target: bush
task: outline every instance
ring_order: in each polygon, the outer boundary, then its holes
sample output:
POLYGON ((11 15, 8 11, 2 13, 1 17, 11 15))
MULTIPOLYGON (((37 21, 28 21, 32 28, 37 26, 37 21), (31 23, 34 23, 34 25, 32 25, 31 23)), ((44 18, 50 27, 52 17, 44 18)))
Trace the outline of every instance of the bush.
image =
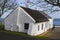
POLYGON ((4 25, 0 22, 0 30, 3 30, 4 29, 4 25))

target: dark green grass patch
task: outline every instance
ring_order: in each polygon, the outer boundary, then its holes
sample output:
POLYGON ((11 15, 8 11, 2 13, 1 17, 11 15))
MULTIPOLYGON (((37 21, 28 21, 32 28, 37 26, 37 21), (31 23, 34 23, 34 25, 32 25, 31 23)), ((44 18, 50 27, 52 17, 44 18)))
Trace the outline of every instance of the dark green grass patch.
POLYGON ((21 36, 29 37, 38 38, 49 38, 45 36, 31 36, 26 33, 18 32, 11 31, 3 30, 4 26, 0 21, 0 32, 12 35, 21 36))
POLYGON ((42 36, 38 35, 40 36, 33 36, 36 38, 41 38, 45 39, 49 37, 45 36, 42 36))
POLYGON ((4 24, 3 26, 2 22, 0 22, 0 30, 3 30, 4 28, 4 24))

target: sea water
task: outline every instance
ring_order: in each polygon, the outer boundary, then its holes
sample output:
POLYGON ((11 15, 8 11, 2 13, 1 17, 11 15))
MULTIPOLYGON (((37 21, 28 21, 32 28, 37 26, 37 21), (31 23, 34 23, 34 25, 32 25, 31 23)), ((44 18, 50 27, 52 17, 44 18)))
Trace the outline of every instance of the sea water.
POLYGON ((60 19, 54 19, 53 24, 57 26, 60 26, 60 19))

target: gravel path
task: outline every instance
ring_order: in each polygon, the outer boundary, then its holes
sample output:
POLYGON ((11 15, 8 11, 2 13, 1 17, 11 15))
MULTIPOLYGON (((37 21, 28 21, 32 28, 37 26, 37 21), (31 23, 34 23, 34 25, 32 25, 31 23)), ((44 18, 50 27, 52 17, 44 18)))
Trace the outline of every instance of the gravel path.
POLYGON ((50 38, 59 39, 60 39, 60 27, 56 27, 51 33, 51 34, 50 38))
POLYGON ((51 30, 43 34, 43 36, 47 36, 51 39, 59 39, 60 40, 60 27, 55 27, 53 31, 51 31, 51 30))

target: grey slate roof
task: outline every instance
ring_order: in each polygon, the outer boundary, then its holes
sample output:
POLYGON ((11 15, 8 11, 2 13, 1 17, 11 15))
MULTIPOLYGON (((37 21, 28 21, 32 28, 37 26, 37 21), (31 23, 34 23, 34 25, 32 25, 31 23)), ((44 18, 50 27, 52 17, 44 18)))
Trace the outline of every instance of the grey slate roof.
POLYGON ((48 18, 52 18, 43 12, 37 11, 38 10, 33 10, 28 8, 22 7, 33 19, 35 19, 36 22, 42 22, 49 21, 48 18))
POLYGON ((51 17, 49 15, 42 11, 40 11, 43 15, 49 19, 51 19, 51 17))

